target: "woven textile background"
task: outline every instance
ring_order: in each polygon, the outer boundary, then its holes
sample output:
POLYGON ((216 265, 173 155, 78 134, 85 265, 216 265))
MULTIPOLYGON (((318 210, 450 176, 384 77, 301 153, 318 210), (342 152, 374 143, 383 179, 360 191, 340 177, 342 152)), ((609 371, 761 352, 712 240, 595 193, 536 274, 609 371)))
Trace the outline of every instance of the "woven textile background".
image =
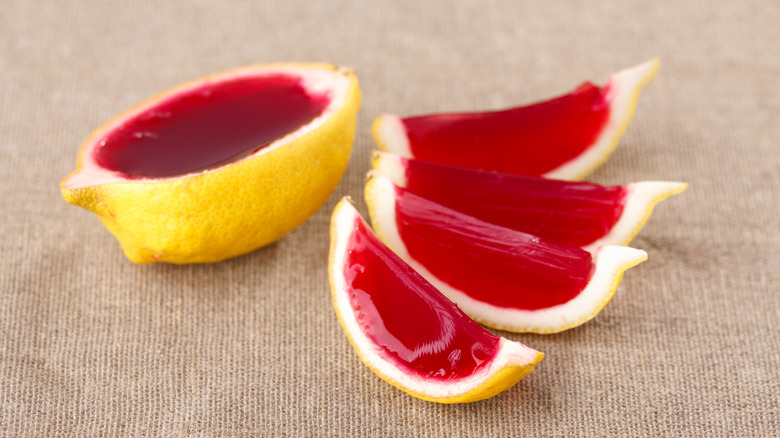
POLYGON ((776 437, 780 432, 780 43, 780 2, 772 1, 454 1, 137 1, 129 2, 0 0, 0 436, 627 436, 776 437), (540 366, 517 386, 485 402, 449 406, 420 401, 386 384, 360 363, 339 326, 331 306, 327 276, 329 214, 340 196, 351 194, 363 214, 362 185, 373 146, 369 123, 382 112, 411 114, 506 107, 554 96, 589 78, 602 84, 612 72, 658 55, 663 62, 658 77, 645 88, 634 119, 614 156, 589 179, 605 185, 652 179, 689 181, 689 191, 661 203, 633 246, 648 250, 650 260, 628 272, 614 300, 595 320, 562 334, 545 336, 501 334, 547 353, 540 366), (133 265, 94 215, 63 202, 57 184, 74 167, 78 147, 91 131, 122 110, 181 82, 226 69, 274 61, 324 61, 356 68, 364 96, 351 165, 333 196, 308 222, 275 244, 242 257, 211 265, 133 265))

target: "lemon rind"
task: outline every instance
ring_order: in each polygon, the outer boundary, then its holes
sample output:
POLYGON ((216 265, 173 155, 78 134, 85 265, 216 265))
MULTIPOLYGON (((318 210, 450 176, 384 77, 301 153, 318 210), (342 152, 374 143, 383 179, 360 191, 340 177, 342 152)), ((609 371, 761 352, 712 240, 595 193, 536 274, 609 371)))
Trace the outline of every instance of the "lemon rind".
POLYGON ((422 378, 412 374, 384 358, 382 350, 361 331, 346 293, 347 287, 343 272, 349 237, 354 230, 354 225, 359 215, 348 199, 344 197, 334 209, 331 221, 331 240, 329 256, 329 277, 332 299, 336 315, 343 330, 362 362, 378 376, 390 384, 420 399, 441 403, 463 403, 481 400, 492 396, 512 386, 533 370, 534 366, 543 358, 543 354, 519 343, 500 338, 497 352, 488 365, 480 369, 470 376, 452 381, 440 381, 422 378))
MULTIPOLYGON (((325 64, 272 64, 265 66, 253 66, 196 80, 164 93, 114 118, 92 135, 80 149, 77 170, 61 182, 62 194, 66 201, 83 207, 95 213, 120 243, 125 254, 132 262, 141 264, 161 261, 178 264, 215 262, 244 254, 276 241, 308 219, 329 197, 346 169, 351 153, 361 98, 357 79, 351 70, 325 64), (67 181, 88 165, 90 147, 99 133, 165 97, 212 78, 223 78, 264 69, 277 72, 291 69, 306 77, 316 70, 312 77, 320 78, 324 75, 343 77, 344 89, 334 88, 332 96, 333 111, 327 110, 306 126, 311 127, 278 140, 256 154, 212 170, 168 179, 157 179, 144 182, 126 181, 109 183, 93 180, 91 185, 75 188, 67 181)), ((328 88, 325 81, 310 86, 328 88)))
POLYGON ((609 82, 610 92, 612 96, 608 121, 594 144, 590 146, 580 155, 543 175, 548 178, 570 180, 582 180, 599 167, 608 159, 617 147, 620 139, 630 124, 636 108, 640 92, 645 85, 656 75, 660 67, 660 60, 656 58, 620 71, 611 76, 609 82))
POLYGON ((410 142, 403 121, 398 115, 387 113, 379 116, 372 124, 371 129, 372 135, 379 148, 384 151, 396 154, 403 157, 410 158, 414 158, 411 151, 410 142))
POLYGON ((393 251, 448 298, 456 303, 468 315, 478 322, 489 327, 519 333, 533 333, 542 334, 557 333, 581 325, 596 316, 613 297, 623 276, 624 271, 647 259, 646 251, 628 247, 608 245, 599 249, 595 258, 595 271, 584 290, 573 299, 565 303, 544 309, 534 310, 513 309, 495 306, 475 299, 438 278, 410 255, 397 229, 395 205, 395 190, 391 180, 371 171, 365 189, 365 196, 374 229, 378 237, 393 251))
POLYGON ((373 151, 372 154, 371 161, 373 170, 390 179, 396 185, 403 188, 407 188, 408 180, 406 173, 406 158, 393 153, 381 151, 373 151))
MULTIPOLYGON (((681 182, 655 181, 641 181, 626 185, 627 193, 626 202, 620 217, 610 230, 605 235, 593 242, 582 247, 593 254, 601 247, 607 245, 628 245, 640 231, 649 219, 655 206, 664 199, 687 190, 688 184, 681 182)), ((372 155, 372 165, 373 171, 389 179, 397 186, 405 189, 408 185, 408 178, 406 174, 406 158, 387 152, 374 151, 372 155)))
POLYGON ((607 245, 628 245, 637 235, 649 219, 656 205, 663 200, 673 195, 681 193, 687 189, 688 184, 681 182, 651 181, 643 181, 627 184, 627 200, 620 217, 608 233, 601 238, 582 248, 594 254, 601 247, 607 245))
MULTIPOLYGON (((611 98, 609 117, 597 140, 578 156, 545 173, 543 176, 548 178, 570 180, 582 180, 605 162, 614 151, 627 128, 634 114, 641 89, 655 76, 660 66, 660 60, 656 58, 620 71, 612 75, 609 81, 611 98)), ((414 158, 407 133, 402 118, 394 114, 383 114, 376 119, 372 125, 372 135, 380 150, 396 154, 406 158, 414 158)))
POLYGON ((90 134, 80 148, 77 160, 77 168, 61 181, 61 188, 71 190, 86 187, 112 183, 156 183, 198 176, 215 172, 225 167, 263 155, 268 154, 314 131, 343 107, 354 77, 349 70, 326 64, 315 64, 278 63, 243 67, 189 81, 162 92, 126 110, 112 118, 90 134), (207 169, 169 177, 139 178, 130 180, 119 172, 104 169, 95 162, 90 152, 97 148, 100 137, 117 129, 126 121, 155 107, 165 100, 187 92, 210 82, 222 82, 244 77, 259 77, 276 74, 292 74, 300 77, 306 91, 327 93, 332 97, 321 114, 302 126, 249 155, 222 165, 207 169), (347 74, 334 74, 334 72, 344 72, 347 74))

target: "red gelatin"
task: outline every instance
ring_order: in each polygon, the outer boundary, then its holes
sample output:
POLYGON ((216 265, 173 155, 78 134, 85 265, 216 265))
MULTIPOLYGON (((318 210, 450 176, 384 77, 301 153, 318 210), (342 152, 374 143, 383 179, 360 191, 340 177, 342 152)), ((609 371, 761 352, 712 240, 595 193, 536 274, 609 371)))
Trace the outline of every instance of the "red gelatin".
POLYGON ((395 362, 425 377, 446 380, 468 376, 494 356, 498 347, 499 338, 491 334, 468 317, 453 303, 444 296, 384 245, 368 228, 362 218, 357 218, 355 225, 357 230, 351 238, 345 268, 345 276, 350 295, 351 304, 363 332, 395 362))
POLYGON ((610 86, 599 87, 587 81, 570 94, 536 104, 494 112, 476 113, 443 114, 403 118, 413 156, 419 159, 457 166, 539 176, 578 156, 595 141, 608 119, 610 86), (502 157, 500 161, 495 160, 496 155, 502 157), (485 153, 474 153, 482 149, 485 153))
POLYGON ((565 303, 579 295, 589 282, 594 266, 591 254, 580 248, 559 244, 552 241, 485 222, 435 203, 405 191, 396 189, 396 220, 399 234, 410 256, 424 266, 435 276, 449 285, 478 300, 501 307, 529 310, 542 309, 565 303))
POLYGON ((583 247, 603 237, 610 231, 621 216, 627 195, 626 189, 621 186, 604 186, 583 182, 570 182, 494 172, 486 172, 437 164, 413 159, 400 159, 405 165, 406 187, 408 191, 487 222, 553 240, 567 245, 583 247))
POLYGON ((217 167, 250 155, 274 141, 310 122, 322 113, 328 103, 327 96, 310 96, 301 84, 301 79, 290 75, 277 74, 261 77, 246 77, 213 83, 175 95, 159 105, 131 119, 99 141, 101 146, 95 149, 94 160, 102 167, 119 172, 130 178, 154 178, 175 176, 217 167))

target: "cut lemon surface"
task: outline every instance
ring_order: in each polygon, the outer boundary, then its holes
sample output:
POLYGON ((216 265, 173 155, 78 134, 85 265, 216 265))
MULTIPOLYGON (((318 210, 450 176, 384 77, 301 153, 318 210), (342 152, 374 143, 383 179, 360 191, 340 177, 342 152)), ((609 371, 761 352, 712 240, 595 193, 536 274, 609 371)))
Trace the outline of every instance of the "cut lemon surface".
POLYGON ((667 197, 685 190, 688 184, 676 182, 647 181, 607 187, 591 183, 556 180, 505 173, 482 171, 405 158, 385 152, 375 152, 372 159, 374 170, 405 190, 453 209, 491 223, 585 249, 593 254, 603 245, 627 245, 635 237, 649 217, 655 205, 667 197))
POLYGON ((403 156, 457 166, 560 179, 575 180, 583 179, 605 161, 617 145, 633 114, 640 90, 657 72, 660 62, 655 59, 621 71, 613 75, 605 86, 600 87, 587 82, 565 95, 540 103, 498 111, 426 115, 404 118, 391 114, 382 115, 373 124, 372 133, 380 149, 403 156))
POLYGON ((582 249, 488 223, 400 189, 385 177, 372 174, 366 184, 365 195, 375 232, 384 243, 466 313, 480 323, 493 328, 516 332, 555 333, 580 325, 596 316, 613 297, 624 271, 648 258, 644 251, 622 246, 606 246, 599 249, 594 256, 582 249))
POLYGON ((335 311, 343 329, 361 360, 380 377, 392 385, 418 398, 441 403, 464 403, 488 398, 512 386, 529 373, 542 358, 543 354, 521 344, 491 334, 467 316, 454 304, 380 242, 346 197, 337 206, 332 214, 329 265, 330 286, 335 311))
POLYGON ((135 263, 165 262, 178 263, 213 262, 240 255, 275 241, 302 223, 326 201, 346 169, 352 146, 361 94, 353 71, 325 64, 273 64, 244 68, 202 78, 167 91, 119 115, 94 132, 80 148, 77 168, 60 183, 64 200, 94 212, 119 241, 127 257, 135 263))

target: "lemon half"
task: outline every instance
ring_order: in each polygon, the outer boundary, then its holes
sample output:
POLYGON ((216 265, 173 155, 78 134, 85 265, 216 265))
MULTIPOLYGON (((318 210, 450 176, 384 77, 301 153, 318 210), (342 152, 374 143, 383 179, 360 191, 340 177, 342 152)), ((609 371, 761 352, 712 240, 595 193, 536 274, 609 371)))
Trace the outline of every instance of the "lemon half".
MULTIPOLYGON (((277 240, 300 225, 324 203, 335 188, 347 166, 354 138, 357 114, 361 98, 356 76, 351 70, 325 64, 270 64, 233 70, 193 81, 165 92, 119 115, 94 132, 80 148, 77 169, 61 181, 62 195, 67 202, 86 208, 96 214, 119 241, 127 257, 135 263, 168 262, 177 264, 215 262, 247 253, 277 240), (170 176, 131 175, 101 163, 100 154, 106 139, 132 122, 149 115, 173 100, 199 92, 206 86, 214 88, 241 78, 281 77, 297 78, 304 92, 325 100, 321 113, 303 125, 242 155, 210 167, 170 176)), ((218 142, 212 146, 219 149, 222 145, 218 142)))

